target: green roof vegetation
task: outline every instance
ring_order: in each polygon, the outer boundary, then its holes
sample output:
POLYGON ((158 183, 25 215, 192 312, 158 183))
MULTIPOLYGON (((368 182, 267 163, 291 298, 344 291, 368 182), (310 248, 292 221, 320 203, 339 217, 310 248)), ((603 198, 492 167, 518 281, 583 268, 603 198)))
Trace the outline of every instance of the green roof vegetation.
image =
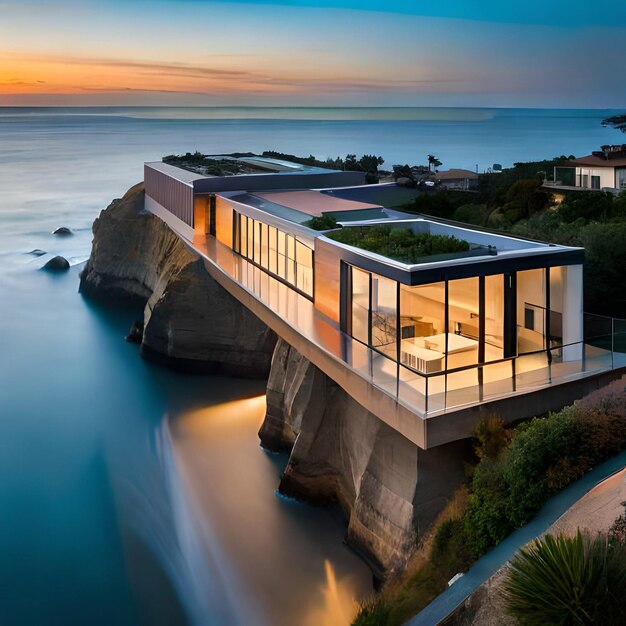
POLYGON ((470 250, 470 243, 452 236, 434 235, 427 233, 415 233, 410 228, 390 225, 376 225, 378 226, 345 227, 327 234, 333 240, 350 245, 406 263, 415 263, 424 258, 439 255, 466 252, 470 250))
POLYGON ((319 217, 314 217, 307 221, 302 224, 314 230, 320 231, 333 229, 337 227, 337 220, 334 216, 330 215, 323 215, 319 217))
MULTIPOLYGON (((253 173, 258 173, 262 169, 233 159, 220 158, 216 158, 208 156, 197 151, 193 153, 188 152, 183 155, 167 155, 162 158, 163 162, 186 170, 209 176, 232 176, 240 174, 253 173)), ((235 153, 235 154, 225 156, 255 156, 250 154, 235 153)))

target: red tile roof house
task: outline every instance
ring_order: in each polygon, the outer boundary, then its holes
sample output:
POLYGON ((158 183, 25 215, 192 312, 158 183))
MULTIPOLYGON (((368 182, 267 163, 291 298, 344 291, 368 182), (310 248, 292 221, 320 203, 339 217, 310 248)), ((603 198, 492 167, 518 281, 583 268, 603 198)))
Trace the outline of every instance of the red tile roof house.
POLYGON ((590 190, 618 192, 626 190, 626 144, 621 145, 604 145, 599 151, 595 151, 590 155, 575 159, 566 161, 554 168, 554 182, 548 185, 553 186, 579 190, 590 190))
POLYGON ((462 169, 449 169, 451 170, 438 172, 436 176, 437 181, 446 189, 461 190, 472 190, 477 188, 478 184, 478 174, 470 170, 462 169))

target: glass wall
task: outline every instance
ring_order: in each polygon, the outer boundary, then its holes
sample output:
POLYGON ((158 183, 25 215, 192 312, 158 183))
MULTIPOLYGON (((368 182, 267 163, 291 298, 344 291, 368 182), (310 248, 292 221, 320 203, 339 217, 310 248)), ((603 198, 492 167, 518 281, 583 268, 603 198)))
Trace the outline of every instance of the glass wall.
POLYGON ((485 276, 485 362, 498 360, 504 357, 504 275, 485 276))
POLYGON ((352 313, 351 322, 352 336, 360 341, 369 345, 370 343, 370 320, 369 316, 370 308, 370 274, 357 268, 352 267, 352 313))
POLYGON ((480 281, 478 276, 465 279, 448 281, 448 336, 443 338, 448 342, 445 351, 447 355, 447 370, 477 364, 479 359, 480 316, 479 306, 480 281))
POLYGON ((400 285, 400 359, 402 363, 418 371, 425 372, 441 371, 445 365, 445 297, 446 289, 444 281, 420 286, 411 287, 400 285))
POLYGON ((375 350, 421 374, 458 371, 460 376, 445 379, 446 392, 472 384, 472 377, 459 372, 475 371, 482 383, 508 379, 512 376, 511 361, 505 359, 505 346, 511 346, 510 358, 517 357, 518 374, 528 375, 556 361, 579 360, 580 356, 572 350, 569 357, 561 347, 571 335, 572 343, 579 341, 582 313, 580 292, 582 281, 576 272, 578 265, 521 271, 512 276, 502 274, 451 280, 415 286, 409 286, 351 266, 351 296, 347 303, 350 308, 347 312, 352 336, 375 350), (488 377, 483 376, 485 364, 489 364, 488 377))
POLYGON ((398 312, 397 308, 398 282, 372 273, 371 292, 371 345, 396 360, 397 356, 398 312))
POLYGON ((546 346, 546 269, 534 269, 517 272, 517 324, 518 354, 522 354, 544 350, 546 346))
POLYGON ((554 356, 558 356, 560 352, 559 348, 563 345, 563 334, 564 300, 565 279, 567 268, 563 267, 553 267, 549 269, 550 283, 550 310, 548 336, 549 340, 548 344, 551 349, 556 349, 554 356))
POLYGON ((233 216, 234 222, 234 251, 240 254, 273 275, 294 287, 308 297, 313 298, 313 252, 310 247, 297 240, 294 236, 265 223, 235 212, 233 216))

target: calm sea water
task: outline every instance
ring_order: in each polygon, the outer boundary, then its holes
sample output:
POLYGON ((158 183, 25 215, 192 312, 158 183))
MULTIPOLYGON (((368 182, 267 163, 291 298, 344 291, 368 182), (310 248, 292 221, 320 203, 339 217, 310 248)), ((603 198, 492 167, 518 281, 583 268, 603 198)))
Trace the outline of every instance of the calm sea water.
POLYGON ((211 377, 184 377, 144 362, 123 337, 138 311, 96 306, 77 294, 78 271, 89 254, 92 222, 102 208, 142 177, 142 163, 170 153, 198 150, 209 152, 276 150, 321 157, 367 153, 382 154, 387 164, 424 161, 426 153, 434 153, 449 167, 488 168, 492 163, 544 158, 563 153, 584 154, 604 143, 617 143, 624 137, 598 123, 612 111, 549 111, 466 109, 28 109, 0 108, 0 555, 0 625, 246 624, 339 625, 349 622, 355 599, 371 590, 371 579, 364 565, 342 545, 344 524, 338 511, 317 509, 276 497, 275 491, 285 458, 260 451, 256 434, 263 416, 263 384, 211 377), (58 277, 38 270, 54 254, 64 254, 74 267, 58 277), (74 237, 59 239, 50 232, 62 224, 73 229, 74 237), (38 247, 47 253, 39 258, 27 253, 38 247))

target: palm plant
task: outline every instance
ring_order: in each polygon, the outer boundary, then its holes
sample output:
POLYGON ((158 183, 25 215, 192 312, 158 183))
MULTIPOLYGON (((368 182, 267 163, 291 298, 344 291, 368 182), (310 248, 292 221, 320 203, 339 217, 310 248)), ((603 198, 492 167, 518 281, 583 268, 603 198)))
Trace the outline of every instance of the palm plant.
POLYGON ((592 539, 578 531, 575 537, 546 535, 527 548, 522 548, 511 564, 511 570, 504 590, 508 611, 522 623, 531 626, 557 625, 562 626, 595 624, 601 615, 603 624, 619 623, 608 621, 607 615, 617 615, 615 601, 621 602, 624 591, 624 565, 617 565, 623 556, 623 545, 612 546, 602 535, 592 539), (621 554, 612 554, 615 550, 621 554))

